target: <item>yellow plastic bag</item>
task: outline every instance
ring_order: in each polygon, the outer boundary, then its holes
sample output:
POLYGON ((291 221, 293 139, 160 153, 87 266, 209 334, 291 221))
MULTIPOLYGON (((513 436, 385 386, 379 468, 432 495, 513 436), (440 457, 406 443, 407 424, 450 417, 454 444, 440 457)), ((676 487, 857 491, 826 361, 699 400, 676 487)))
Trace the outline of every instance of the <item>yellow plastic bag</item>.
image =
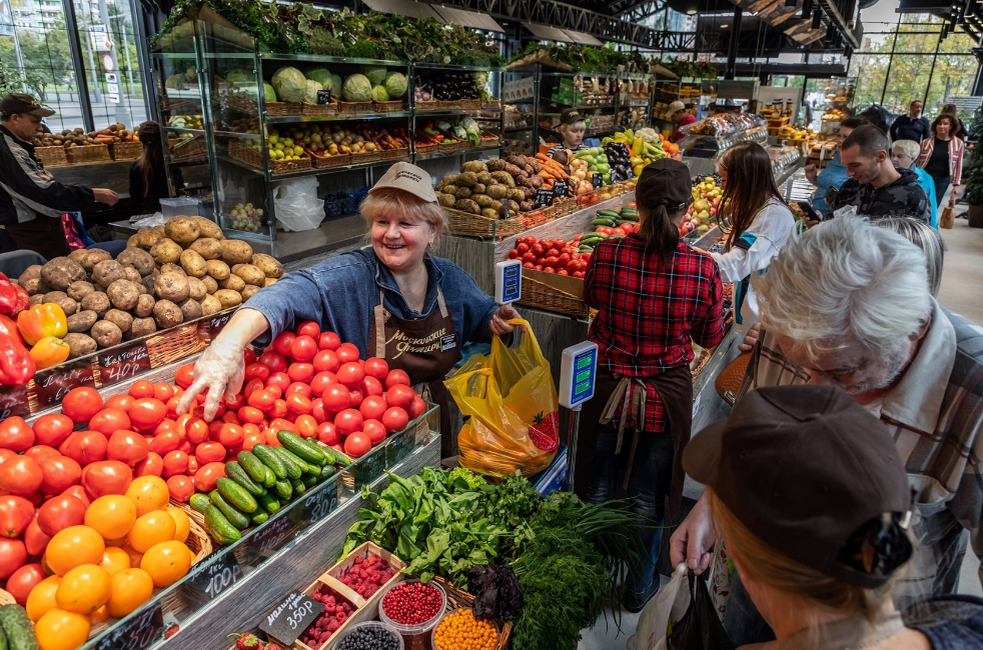
POLYGON ((499 337, 494 337, 490 356, 475 355, 457 372, 444 383, 463 415, 470 417, 459 432, 460 465, 478 473, 501 477, 518 471, 527 476, 543 471, 554 459, 559 441, 558 398, 548 362, 544 357, 528 322, 519 318, 508 322, 526 327, 526 333, 515 332, 521 339, 517 348, 508 348, 499 337))

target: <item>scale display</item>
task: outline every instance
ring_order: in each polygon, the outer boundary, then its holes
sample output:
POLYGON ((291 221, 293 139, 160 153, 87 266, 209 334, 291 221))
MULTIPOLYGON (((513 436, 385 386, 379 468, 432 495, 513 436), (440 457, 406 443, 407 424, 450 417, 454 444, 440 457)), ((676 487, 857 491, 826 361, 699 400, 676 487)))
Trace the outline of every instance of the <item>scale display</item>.
POLYGON ((565 349, 562 354, 561 366, 559 400, 560 404, 569 409, 575 409, 593 397, 595 389, 598 349, 596 344, 587 341, 565 349))
POLYGON ((501 305, 508 304, 517 301, 521 296, 521 278, 522 264, 520 260, 508 260, 496 264, 495 285, 495 294, 496 302, 501 305))

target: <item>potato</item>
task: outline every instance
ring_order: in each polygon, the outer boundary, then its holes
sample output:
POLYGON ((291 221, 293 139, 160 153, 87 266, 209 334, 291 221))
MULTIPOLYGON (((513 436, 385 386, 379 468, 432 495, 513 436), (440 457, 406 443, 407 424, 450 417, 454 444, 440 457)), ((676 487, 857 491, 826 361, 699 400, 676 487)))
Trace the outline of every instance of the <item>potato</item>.
POLYGON ((241 277, 245 284, 260 285, 264 282, 266 277, 265 272, 258 267, 251 264, 244 264, 240 265, 237 265, 238 270, 233 272, 235 276, 241 277))
POLYGON ((252 247, 246 242, 238 240, 223 240, 220 242, 222 250, 222 260, 230 265, 234 264, 250 262, 253 255, 252 247))
POLYGON ((207 274, 205 261, 200 254, 192 250, 185 250, 180 257, 180 264, 187 275, 197 278, 203 277, 207 274))
POLYGON ((95 311, 100 318, 112 307, 111 302, 107 294, 102 292, 93 292, 84 297, 80 304, 81 310, 90 310, 95 311))
POLYGON ((259 253, 252 256, 250 263, 262 270, 266 277, 278 278, 282 276, 284 272, 283 265, 275 258, 266 254, 259 253))
POLYGON ((159 298, 170 301, 174 303, 179 303, 188 299, 190 292, 187 276, 177 273, 163 273, 157 279, 155 283, 155 293, 159 298))
POLYGON ((115 324, 124 333, 128 331, 132 325, 133 317, 130 313, 119 309, 111 309, 105 314, 104 319, 115 324))
POLYGON ((199 216, 192 216, 191 219, 199 226, 199 238, 209 238, 217 240, 224 239, 224 234, 220 226, 219 226, 212 220, 199 216))
POLYGON ((90 332, 90 336, 94 339, 101 348, 111 347, 118 344, 122 341, 122 332, 117 325, 107 320, 100 320, 95 324, 90 332))
POLYGON ((141 281, 142 277, 139 272, 135 269, 128 267, 124 267, 125 279, 129 280, 129 281, 139 285, 141 281))
POLYGON ((245 288, 246 284, 244 280, 240 277, 235 275, 230 275, 227 279, 218 281, 219 289, 226 289, 238 292, 245 288))
POLYGON ((155 271, 143 278, 141 282, 147 292, 152 294, 154 290, 154 287, 157 277, 159 277, 160 273, 155 271))
POLYGON ((197 253, 205 260, 219 259, 222 255, 222 248, 220 242, 216 239, 206 237, 197 240, 190 245, 187 249, 197 253))
POLYGON ((20 285, 31 295, 44 294, 52 290, 39 276, 28 280, 20 285))
POLYGON ((152 314, 156 300, 151 294, 147 293, 139 296, 136 306, 132 309, 135 315, 140 318, 146 318, 152 314))
POLYGON ((176 273, 183 276, 187 275, 183 267, 178 264, 167 263, 162 265, 159 270, 160 274, 176 273))
POLYGON ((127 239, 127 247, 139 247, 139 241, 136 233, 127 239))
POLYGON ((145 317, 134 319, 129 332, 127 334, 128 339, 134 339, 150 335, 157 331, 156 323, 153 318, 145 317))
POLYGON ((217 280, 224 280, 228 278, 230 274, 230 268, 226 262, 219 260, 210 260, 206 263, 207 275, 217 280))
POLYGON ((227 289, 221 289, 214 294, 214 297, 219 300, 223 309, 226 309, 231 307, 235 307, 241 304, 242 300, 242 296, 239 292, 227 289))
POLYGON ((102 261, 111 260, 112 258, 109 252, 101 249, 86 249, 86 255, 82 256, 80 263, 87 273, 91 273, 96 265, 102 261))
POLYGON ((40 280, 42 265, 31 265, 24 271, 18 279, 18 284, 23 287, 29 280, 40 280))
POLYGON ((36 294, 31 297, 30 302, 30 306, 40 305, 44 303, 44 294, 36 294))
POLYGON ((86 279, 86 274, 85 270, 81 265, 67 257, 56 257, 44 265, 41 270, 40 274, 42 281, 54 290, 63 291, 73 282, 86 279))
POLYGON ((87 295, 95 291, 95 287, 89 281, 80 280, 71 284, 67 290, 67 296, 76 301, 80 301, 87 295))
POLYGON ((200 301, 207 295, 207 288, 202 280, 192 277, 188 277, 189 293, 189 298, 200 301))
POLYGON ((114 281, 127 278, 122 265, 115 261, 111 260, 105 260, 100 262, 93 268, 92 275, 92 281, 97 285, 104 289, 109 287, 114 281))
POLYGON ((199 226, 191 217, 183 216, 177 216, 168 220, 164 225, 165 235, 172 240, 181 244, 188 244, 199 238, 199 226))
POLYGON ((74 314, 78 309, 78 303, 64 292, 60 291, 52 291, 44 294, 44 303, 56 303, 61 307, 67 316, 74 314))
POLYGON ((202 313, 206 316, 222 311, 223 308, 221 302, 214 295, 208 295, 201 301, 202 313))
POLYGON ((270 286, 274 284, 278 281, 278 278, 275 278, 267 277, 265 281, 263 286, 266 287, 270 286))
POLYGON ((149 251, 164 235, 152 227, 143 227, 136 234, 136 236, 139 248, 149 251))
POLYGON ((127 279, 122 279, 114 282, 109 286, 106 292, 113 306, 121 310, 129 310, 136 306, 138 299, 141 294, 137 284, 127 279))
POLYGON ((126 267, 134 268, 141 276, 146 276, 154 270, 154 259, 147 251, 140 248, 135 248, 129 247, 118 255, 116 261, 126 267))
POLYGON ((183 315, 178 305, 169 300, 160 300, 154 305, 153 314, 156 323, 159 328, 164 329, 178 325, 183 321, 183 315))
POLYGON ((81 310, 67 318, 68 331, 75 333, 85 333, 91 330, 94 325, 99 319, 99 315, 94 310, 81 310))
POLYGON ((150 253, 155 262, 162 265, 166 263, 177 263, 183 250, 179 245, 169 238, 161 238, 153 246, 150 250, 150 253))
POLYGON ((243 301, 246 301, 250 298, 257 292, 262 288, 256 285, 247 284, 241 292, 240 291, 243 301))
POLYGON ((77 263, 81 266, 83 259, 90 253, 89 249, 82 248, 74 250, 69 253, 68 258, 77 263))
POLYGON ((69 345, 70 350, 69 359, 73 359, 91 354, 97 351, 98 344, 93 338, 83 333, 70 333, 63 337, 63 341, 69 345))
POLYGON ((183 321, 190 321, 202 317, 203 311, 200 302, 190 298, 179 305, 183 316, 183 321))
POLYGON ((206 275, 205 277, 201 278, 202 283, 206 286, 206 293, 210 295, 215 293, 219 288, 216 280, 210 276, 206 275))

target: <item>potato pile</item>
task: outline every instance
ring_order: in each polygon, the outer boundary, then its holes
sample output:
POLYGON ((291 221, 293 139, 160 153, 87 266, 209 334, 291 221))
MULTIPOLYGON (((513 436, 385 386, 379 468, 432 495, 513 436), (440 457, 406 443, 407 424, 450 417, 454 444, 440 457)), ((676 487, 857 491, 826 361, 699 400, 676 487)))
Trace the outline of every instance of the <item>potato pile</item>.
POLYGON ((53 146, 61 146, 68 148, 75 146, 85 146, 125 142, 139 142, 137 129, 130 131, 120 122, 98 131, 92 131, 87 133, 79 127, 73 130, 64 130, 60 133, 38 134, 35 139, 35 145, 40 147, 53 146))
POLYGON ((540 162, 525 156, 509 156, 508 158, 487 161, 470 161, 463 164, 459 175, 448 174, 434 187, 441 206, 494 219, 511 217, 535 209, 534 197, 537 189, 542 187, 544 181, 538 174, 541 170, 540 162), (508 211, 507 215, 503 199, 508 200, 508 211))
POLYGON ((248 242, 225 239, 221 229, 213 222, 200 216, 171 218, 164 226, 143 228, 129 239, 127 248, 113 260, 108 252, 97 249, 75 250, 67 257, 57 257, 46 264, 29 267, 17 281, 31 295, 32 304, 54 302, 60 305, 68 317, 68 335, 63 338, 71 347, 71 359, 164 329, 241 304, 261 288, 275 283, 284 273, 281 263, 269 255, 255 254, 248 242))

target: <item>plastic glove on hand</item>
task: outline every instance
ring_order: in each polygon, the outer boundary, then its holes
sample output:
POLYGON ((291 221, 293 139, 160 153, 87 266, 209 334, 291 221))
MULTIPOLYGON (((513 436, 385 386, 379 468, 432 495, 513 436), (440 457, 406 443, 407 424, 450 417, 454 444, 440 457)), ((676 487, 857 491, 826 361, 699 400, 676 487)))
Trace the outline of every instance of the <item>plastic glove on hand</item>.
POLYGON ((194 380, 183 395, 178 405, 178 413, 182 414, 188 411, 198 394, 207 389, 203 416, 206 421, 211 421, 218 410, 222 398, 232 400, 242 387, 245 367, 243 352, 243 346, 232 340, 219 337, 203 353, 194 366, 194 380))

